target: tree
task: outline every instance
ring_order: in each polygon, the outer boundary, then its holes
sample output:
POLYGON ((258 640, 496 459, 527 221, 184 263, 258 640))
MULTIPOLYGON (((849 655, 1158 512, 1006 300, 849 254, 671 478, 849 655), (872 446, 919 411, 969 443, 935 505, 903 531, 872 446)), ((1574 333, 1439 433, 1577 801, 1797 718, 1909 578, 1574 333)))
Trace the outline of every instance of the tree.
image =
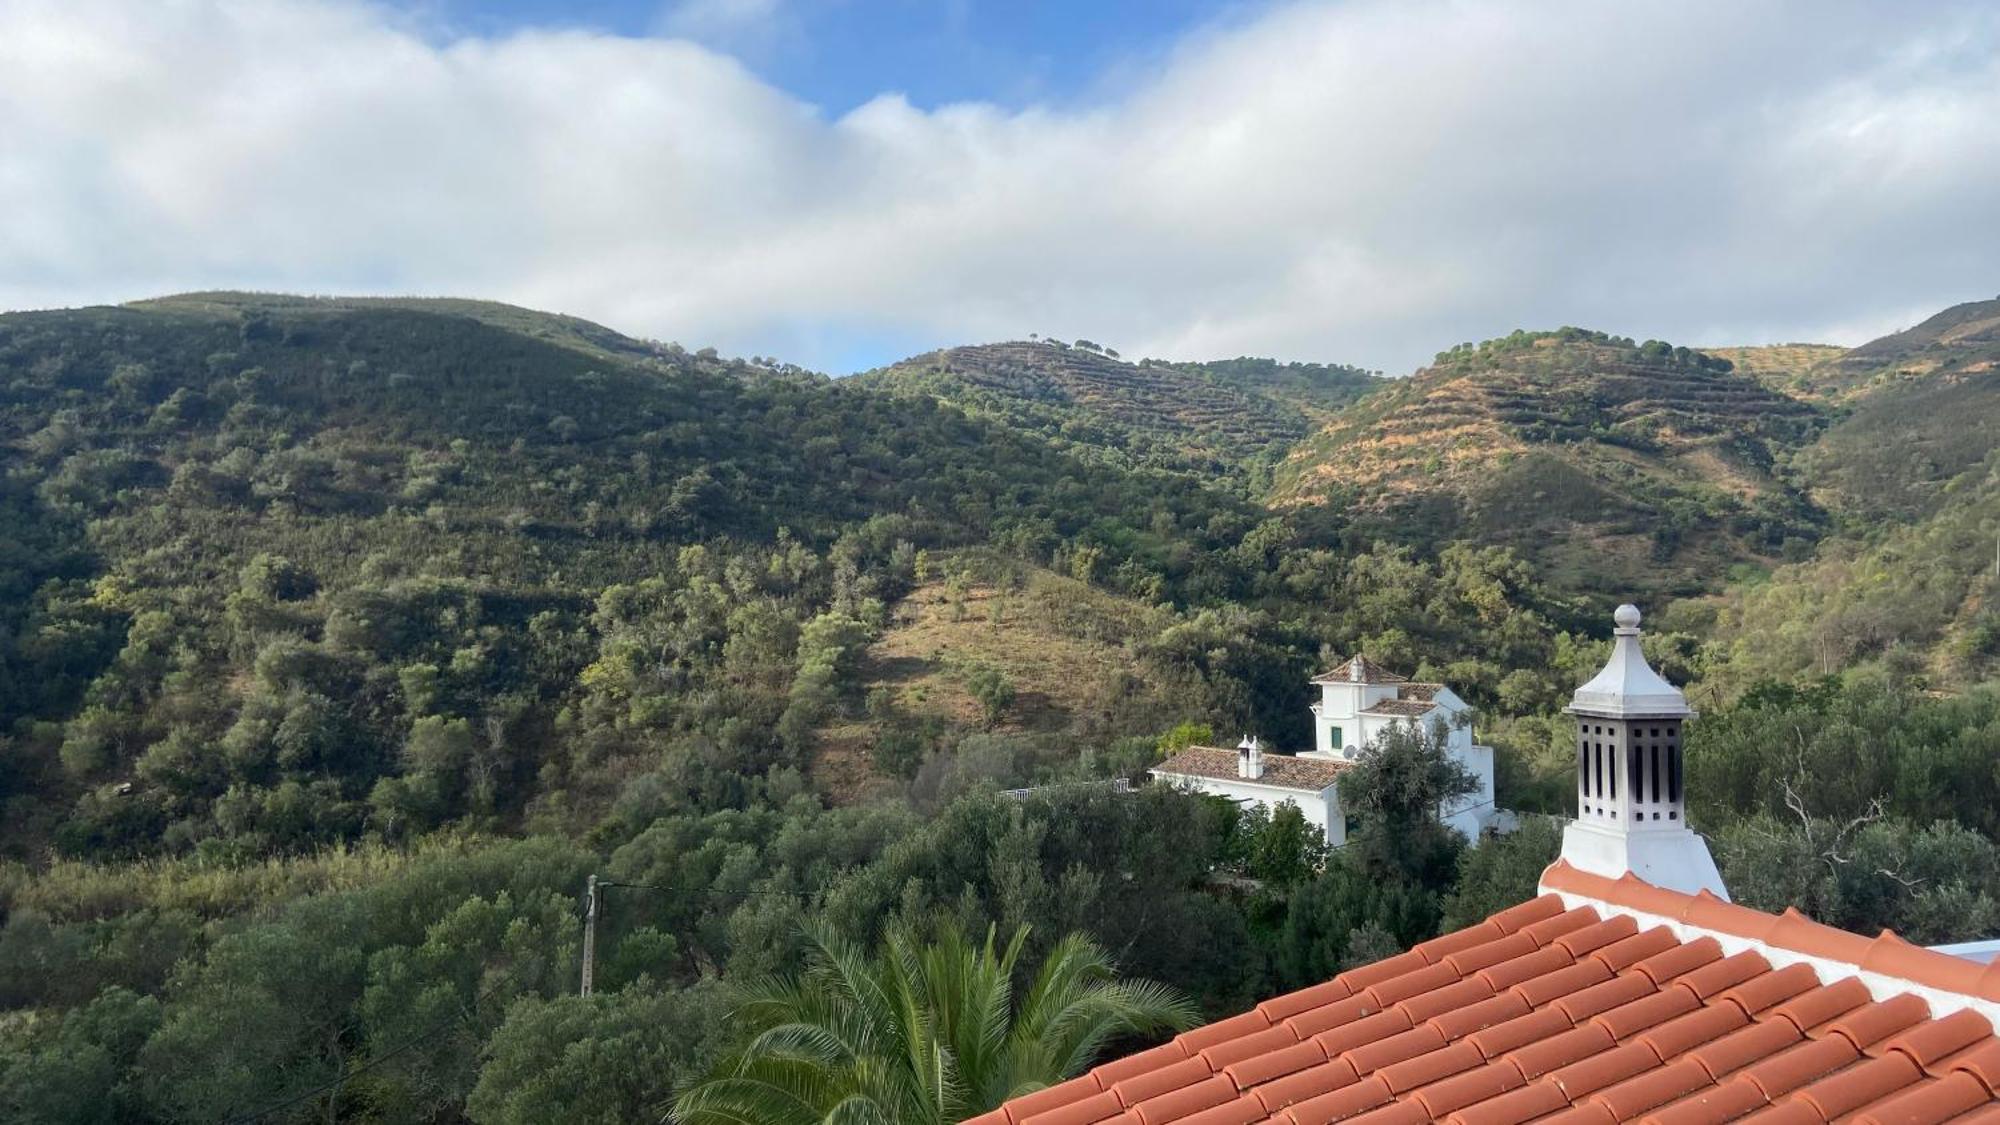
POLYGON ((1023 996, 1015 997, 1014 982, 1028 930, 1020 927, 1003 949, 990 926, 984 944, 974 944, 957 926, 940 921, 927 942, 906 926, 890 930, 876 959, 826 932, 810 933, 805 976, 742 988, 734 1018, 753 1032, 748 1043, 707 1081, 680 1098, 674 1117, 687 1125, 721 1125, 751 1120, 777 1125, 816 1123, 832 1118, 883 1125, 943 1125, 986 1111, 1013 1097, 1060 1082, 1084 1070, 1113 1037, 1182 1029, 1194 1023, 1194 1008, 1173 989, 1146 980, 1117 981, 1110 961, 1090 939, 1072 933, 1052 947, 1023 996))
POLYGON ((1363 748, 1356 765, 1339 775, 1339 798, 1349 824, 1348 845, 1365 868, 1378 877, 1408 879, 1434 888, 1449 884, 1462 839, 1439 819, 1440 806, 1475 790, 1478 781, 1448 754, 1446 729, 1440 721, 1427 728, 1401 723, 1392 725, 1363 748))
POLYGON ((555 1121, 595 1125, 659 1119, 677 1085, 696 1078, 713 1053, 714 1039, 725 1026, 719 989, 710 981, 682 991, 662 990, 647 979, 621 990, 592 996, 522 997, 508 1009, 506 1020, 486 1045, 477 1083, 466 1102, 467 1115, 480 1125, 530 1125, 555 1121))
POLYGON ((1562 823, 1553 817, 1526 816, 1516 831, 1487 840, 1478 847, 1465 850, 1459 859, 1457 887, 1445 900, 1442 929, 1454 930, 1473 925, 1496 912, 1535 897, 1542 872, 1556 859, 1561 849, 1562 823))
POLYGON ((966 688, 981 705, 986 723, 990 727, 996 725, 1015 699, 1016 689, 1004 671, 992 665, 980 664, 971 670, 966 677, 966 688))

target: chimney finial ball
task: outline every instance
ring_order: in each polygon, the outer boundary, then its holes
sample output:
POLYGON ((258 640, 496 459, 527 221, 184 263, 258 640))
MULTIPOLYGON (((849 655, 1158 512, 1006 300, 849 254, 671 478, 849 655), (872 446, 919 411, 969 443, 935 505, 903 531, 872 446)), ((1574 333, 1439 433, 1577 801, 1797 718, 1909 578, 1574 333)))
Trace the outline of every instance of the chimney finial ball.
POLYGON ((1639 627, 1641 620, 1641 613, 1635 605, 1629 603, 1618 606, 1614 613, 1614 622, 1620 629, 1635 629, 1639 627))

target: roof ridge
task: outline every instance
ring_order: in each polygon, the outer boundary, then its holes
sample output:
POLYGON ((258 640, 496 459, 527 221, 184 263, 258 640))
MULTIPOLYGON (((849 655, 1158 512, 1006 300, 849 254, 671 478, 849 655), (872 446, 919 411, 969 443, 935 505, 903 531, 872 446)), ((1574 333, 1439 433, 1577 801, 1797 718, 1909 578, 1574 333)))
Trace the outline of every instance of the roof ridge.
POLYGON ((1979 1006, 2000 1005, 2000 962, 1987 965, 1915 945, 1886 929, 1873 939, 1812 920, 1792 907, 1776 915, 1726 901, 1706 891, 1691 894, 1656 886, 1628 872, 1615 879, 1591 873, 1559 859, 1542 873, 1540 889, 1656 918, 1716 936, 1739 939, 1821 962, 1840 965, 1915 987, 1964 997, 1979 1006))
POLYGON ((1337 662, 1334 667, 1312 679, 1313 683, 1342 682, 1357 682, 1354 672, 1359 669, 1359 683, 1408 683, 1408 677, 1390 670, 1362 653, 1358 652, 1350 658, 1337 662))

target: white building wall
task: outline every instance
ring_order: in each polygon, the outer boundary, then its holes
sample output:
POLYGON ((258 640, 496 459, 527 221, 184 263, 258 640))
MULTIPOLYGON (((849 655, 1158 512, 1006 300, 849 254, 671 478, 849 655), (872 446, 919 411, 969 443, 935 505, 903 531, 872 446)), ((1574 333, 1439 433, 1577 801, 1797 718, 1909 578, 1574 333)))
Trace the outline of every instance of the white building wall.
POLYGON ((1246 779, 1221 779, 1155 772, 1155 776, 1161 780, 1232 800, 1240 804, 1253 803, 1273 812, 1279 804, 1291 803, 1298 806, 1305 820, 1321 830, 1330 845, 1337 846, 1345 842, 1345 821, 1338 809, 1337 789, 1331 787, 1319 794, 1258 784, 1246 779))

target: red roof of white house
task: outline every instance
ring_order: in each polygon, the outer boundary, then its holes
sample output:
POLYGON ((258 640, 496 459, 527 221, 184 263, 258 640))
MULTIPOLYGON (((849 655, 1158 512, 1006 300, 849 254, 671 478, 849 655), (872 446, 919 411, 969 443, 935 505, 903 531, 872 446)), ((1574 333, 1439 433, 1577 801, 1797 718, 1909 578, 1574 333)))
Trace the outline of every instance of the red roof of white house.
POLYGON ((2000 1125, 2000 969, 1913 946, 1887 933, 1872 940, 1811 922, 1794 911, 1772 916, 1709 896, 1666 891, 1629 876, 1608 880, 1559 862, 1544 875, 1544 894, 1479 923, 1116 1061, 972 1119, 973 1125, 1211 1125, 1444 1122, 1483 1125, 1536 1121, 1598 1125, 1641 1120, 1659 1125, 1934 1122, 2000 1125))
POLYGON ((1335 784, 1340 773, 1354 764, 1349 761, 1333 759, 1307 758, 1265 752, 1261 754, 1262 774, 1256 779, 1240 778, 1237 751, 1211 747, 1191 746, 1148 771, 1156 776, 1201 778, 1228 781, 1236 781, 1313 793, 1321 793, 1335 784))
POLYGON ((1332 669, 1313 678, 1310 682, 1314 684, 1356 682, 1375 684, 1407 682, 1407 677, 1389 670, 1362 654, 1357 654, 1352 658, 1337 665, 1332 669))

